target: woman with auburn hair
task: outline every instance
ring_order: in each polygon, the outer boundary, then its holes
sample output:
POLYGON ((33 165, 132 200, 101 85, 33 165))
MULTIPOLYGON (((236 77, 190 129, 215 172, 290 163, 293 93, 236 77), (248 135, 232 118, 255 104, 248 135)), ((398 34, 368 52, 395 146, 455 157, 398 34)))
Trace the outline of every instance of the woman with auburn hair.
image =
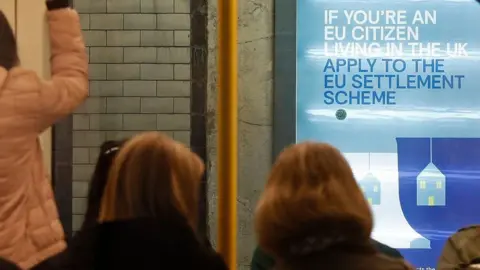
POLYGON ((101 222, 150 217, 155 218, 168 218, 174 214, 181 214, 193 229, 197 223, 198 205, 200 182, 204 172, 204 165, 198 156, 179 143, 160 133, 154 132, 149 132, 137 136, 131 139, 118 154, 109 175, 102 200, 99 218, 101 222))
POLYGON ((89 230, 90 240, 73 249, 69 259, 72 265, 61 269, 186 269, 203 269, 222 270, 227 269, 221 257, 205 245, 196 232, 197 224, 198 198, 200 190, 200 182, 204 172, 204 166, 201 159, 181 144, 160 133, 150 132, 135 136, 122 145, 113 161, 100 205, 99 224, 89 230))
POLYGON ((264 192, 259 202, 255 215, 255 228, 259 244, 262 249, 273 256, 276 261, 275 269, 287 270, 334 269, 356 270, 411 269, 403 260, 391 258, 380 254, 371 243, 370 236, 373 226, 373 220, 370 208, 355 180, 353 173, 347 161, 339 151, 330 145, 321 143, 305 142, 287 148, 281 153, 272 169, 264 192))

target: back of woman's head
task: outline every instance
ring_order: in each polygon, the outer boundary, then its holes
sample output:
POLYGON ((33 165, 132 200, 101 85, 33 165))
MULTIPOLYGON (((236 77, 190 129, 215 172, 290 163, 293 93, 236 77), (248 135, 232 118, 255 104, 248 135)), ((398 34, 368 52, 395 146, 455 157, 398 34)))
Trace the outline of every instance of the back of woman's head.
POLYGON ((113 161, 121 147, 124 143, 124 141, 106 141, 101 145, 100 150, 95 168, 90 184, 88 198, 88 203, 84 221, 82 227, 92 226, 96 224, 98 219, 100 209, 101 201, 105 188, 107 181, 109 171, 112 165, 113 161))
POLYGON ((108 221, 146 217, 171 219, 179 214, 186 218, 192 228, 196 228, 198 208, 198 199, 200 183, 204 170, 204 166, 200 158, 183 145, 160 133, 150 132, 138 135, 126 142, 115 159, 111 169, 102 201, 100 216, 100 221, 108 221))
POLYGON ((368 241, 373 224, 370 208, 354 178, 352 171, 348 163, 340 152, 329 144, 306 142, 289 147, 281 153, 272 169, 264 192, 257 207, 255 218, 255 227, 259 243, 262 248, 280 258, 290 256, 303 241, 316 241, 320 245, 327 245, 339 241, 368 241))
POLYGON ((16 42, 15 35, 9 23, 7 18, 4 13, 0 10, 0 66, 8 70, 9 70, 19 64, 19 60, 16 42))

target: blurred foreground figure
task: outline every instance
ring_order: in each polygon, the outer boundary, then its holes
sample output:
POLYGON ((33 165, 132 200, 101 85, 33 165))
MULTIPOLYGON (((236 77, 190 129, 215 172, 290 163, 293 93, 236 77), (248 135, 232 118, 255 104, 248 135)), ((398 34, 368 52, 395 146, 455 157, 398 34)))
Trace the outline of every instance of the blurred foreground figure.
POLYGON ((102 270, 133 269, 137 270, 164 269, 189 269, 222 270, 227 269, 221 257, 205 245, 196 233, 197 223, 199 187, 204 170, 203 162, 186 147, 159 133, 154 132, 139 135, 126 142, 120 149, 112 164, 100 206, 99 224, 92 227, 88 226, 81 230, 75 237, 88 239, 88 241, 72 242, 70 253, 70 266, 63 265, 60 269, 98 269, 102 270))
POLYGON ((465 269, 474 268, 474 265, 480 265, 480 226, 476 225, 463 228, 448 238, 441 255, 438 263, 437 270, 446 270, 465 269))
MULTIPOLYGON (((86 98, 88 90, 87 58, 80 28, 79 18, 76 12, 68 8, 68 0, 47 1, 47 18, 50 28, 52 80, 45 81, 34 72, 21 68, 16 46, 15 36, 4 14, 0 12, 0 256, 16 263, 23 269, 28 269, 45 259, 64 250, 65 246, 63 229, 59 219, 49 179, 44 167, 38 136, 59 119, 69 114, 86 98)), ((32 47, 39 41, 32 40, 32 47)))
POLYGON ((329 145, 325 144, 307 142, 289 147, 281 153, 272 169, 264 192, 259 202, 255 215, 255 227, 260 248, 273 255, 276 262, 275 270, 314 270, 318 269, 341 270, 397 270, 412 269, 401 259, 396 259, 380 254, 370 240, 373 223, 370 208, 355 180, 351 169, 346 160, 338 150, 329 145))

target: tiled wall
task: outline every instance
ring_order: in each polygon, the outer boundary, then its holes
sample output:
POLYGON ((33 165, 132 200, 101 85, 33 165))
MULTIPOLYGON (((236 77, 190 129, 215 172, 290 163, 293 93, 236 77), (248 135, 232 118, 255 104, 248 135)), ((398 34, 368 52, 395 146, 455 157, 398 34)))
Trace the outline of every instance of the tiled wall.
POLYGON ((73 0, 74 7, 81 15, 81 21, 90 61, 90 96, 86 102, 73 116, 73 167, 72 171, 73 185, 73 231, 77 230, 81 223, 85 212, 88 184, 98 153, 98 147, 104 140, 121 139, 142 131, 155 130, 164 131, 185 144, 190 144, 190 94, 191 90, 190 41, 190 0, 73 0))

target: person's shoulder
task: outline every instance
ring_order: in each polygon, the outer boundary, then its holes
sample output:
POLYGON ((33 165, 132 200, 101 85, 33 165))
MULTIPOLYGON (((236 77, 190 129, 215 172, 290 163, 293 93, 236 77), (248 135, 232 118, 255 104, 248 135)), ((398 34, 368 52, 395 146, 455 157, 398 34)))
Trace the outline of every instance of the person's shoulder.
POLYGON ((463 227, 461 228, 455 233, 449 237, 449 240, 456 242, 460 241, 461 243, 466 242, 463 240, 467 240, 476 239, 480 236, 480 225, 471 225, 469 226, 463 227))
POLYGON ((202 266, 207 267, 204 269, 219 270, 228 270, 228 267, 225 262, 223 258, 217 253, 214 253, 210 255, 208 259, 208 262, 204 265, 202 266))
POLYGON ((457 231, 457 233, 462 232, 473 232, 478 233, 480 232, 479 228, 480 230, 480 225, 472 225, 468 226, 461 228, 457 231))
POLYGON ((252 270, 261 270, 270 269, 274 266, 275 262, 273 258, 268 254, 263 251, 260 247, 256 247, 252 258, 251 267, 252 270))
POLYGON ((333 258, 330 259, 332 263, 335 261, 340 261, 343 268, 340 269, 363 270, 410 270, 414 269, 402 258, 397 258, 393 257, 381 252, 377 251, 372 252, 365 252, 349 254, 344 254, 339 257, 333 258), (354 265, 354 267, 348 267, 354 265))
POLYGON ((2 88, 6 89, 10 89, 15 91, 15 93, 19 93, 23 90, 24 91, 38 91, 41 87, 42 81, 39 77, 37 73, 32 70, 27 69, 20 67, 13 67, 8 73, 8 78, 5 83, 5 84, 2 88))
POLYGON ((391 247, 375 240, 373 239, 371 239, 371 240, 373 244, 379 252, 392 257, 397 258, 404 258, 398 250, 391 247))
POLYGON ((36 72, 30 69, 28 69, 18 66, 20 67, 15 67, 10 70, 9 73, 9 78, 12 79, 16 79, 20 77, 23 78, 29 78, 36 81, 39 81, 39 77, 36 72))
POLYGON ((229 270, 222 256, 217 252, 211 246, 205 245, 203 241, 191 246, 187 253, 182 254, 188 256, 191 260, 179 262, 179 269, 185 269, 193 267, 198 267, 198 269, 224 270, 229 270))
POLYGON ((402 258, 397 258, 383 254, 378 254, 376 258, 376 268, 374 269, 391 270, 412 270, 415 268, 412 266, 406 261, 402 258))
POLYGON ((0 258, 0 270, 20 270, 21 268, 14 263, 2 258, 0 258))

